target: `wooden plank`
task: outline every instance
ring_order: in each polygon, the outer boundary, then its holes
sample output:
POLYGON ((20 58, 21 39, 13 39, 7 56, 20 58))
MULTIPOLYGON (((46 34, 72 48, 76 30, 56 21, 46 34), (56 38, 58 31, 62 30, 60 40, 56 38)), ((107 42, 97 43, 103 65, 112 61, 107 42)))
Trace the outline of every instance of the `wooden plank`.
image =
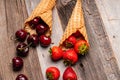
MULTIPOLYGON (((95 4, 95 1, 93 0, 92 1, 88 0, 87 1, 85 0, 86 4, 83 4, 84 11, 85 15, 86 22, 86 26, 88 30, 87 30, 89 35, 94 35, 94 39, 93 37, 89 37, 89 38, 92 43, 93 44, 90 44, 94 46, 98 48, 96 49, 94 48, 92 49, 97 51, 97 53, 95 52, 95 53, 91 52, 93 54, 95 54, 96 53, 96 55, 99 57, 97 57, 96 56, 97 60, 96 59, 92 62, 94 63, 94 62, 99 65, 95 65, 96 69, 98 67, 97 71, 101 73, 99 70, 101 70, 99 69, 105 70, 102 72, 104 75, 99 76, 99 80, 119 80, 120 78, 120 71, 117 64, 116 59, 114 55, 114 53, 110 44, 107 34, 105 30, 105 27, 103 23, 98 10, 95 4), (98 58, 99 58, 100 61, 96 61, 99 59, 98 58), (98 49, 100 50, 97 50, 98 49), (101 68, 100 67, 101 65, 101 68), (105 75, 107 76, 104 76, 105 75)), ((95 55, 90 56, 92 57, 95 55)))
POLYGON ((76 0, 57 0, 56 3, 58 5, 56 5, 58 12, 58 13, 60 17, 60 20, 63 16, 65 18, 61 20, 62 26, 64 31, 65 29, 67 24, 70 16, 71 16, 71 14, 76 2, 76 0))
MULTIPOLYGON (((113 52, 110 45, 109 44, 108 38, 106 33, 104 30, 104 26, 102 22, 97 8, 95 4, 94 0, 90 1, 85 1, 87 0, 83 1, 83 8, 85 13, 86 23, 89 39, 91 46, 91 48, 88 55, 85 56, 80 58, 79 62, 74 66, 73 66, 78 75, 78 80, 117 80, 120 78, 119 74, 120 74, 118 69, 115 57, 114 57, 112 52, 113 52), (105 54, 110 51, 112 51, 108 54, 105 54), (106 42, 106 46, 105 44, 106 42), (96 27, 97 26, 99 27, 96 27)), ((55 62, 55 63, 51 61, 50 56, 48 50, 49 50, 49 46, 47 49, 44 49, 39 46, 37 49, 41 66, 42 71, 44 78, 45 79, 46 79, 45 75, 45 71, 47 67, 52 66, 56 66, 61 70, 61 74, 62 74, 65 68, 62 62, 63 61, 55 62)), ((73 7, 75 3, 75 1, 73 1, 69 0, 69 1, 65 3, 65 0, 59 0, 57 4, 58 13, 60 17, 63 28, 63 30, 64 30, 72 11, 73 7), (65 15, 66 10, 68 10, 68 11, 65 15), (66 7, 65 9, 63 8, 66 7), (69 13, 68 15, 66 14, 69 13), (60 3, 62 4, 59 4, 60 3)), ((54 45, 57 45, 58 43, 59 38, 60 40, 61 35, 63 32, 59 26, 60 25, 59 18, 57 17, 52 17, 54 18, 56 22, 54 22, 59 24, 55 24, 52 26, 54 27, 52 36, 53 41, 55 40, 54 45), (60 33, 58 35, 58 33, 54 34, 54 32, 59 32, 57 31, 58 29, 60 33), (56 39, 53 37, 54 36, 56 36, 56 39), (55 25, 56 25, 55 28, 54 25, 55 25), (57 34, 57 36, 55 35, 57 34)), ((62 79, 62 75, 60 78, 60 80, 62 79)), ((55 12, 57 11, 55 10, 54 10, 55 12)), ((54 11, 53 14, 55 14, 54 11)))
MULTIPOLYGON (((117 63, 112 49, 108 38, 106 33, 104 29, 104 24, 103 26, 102 20, 100 16, 99 12, 97 8, 94 0, 83 0, 83 6, 85 17, 86 24, 89 40, 91 46, 89 47, 91 47, 89 53, 89 54, 84 57, 81 58, 77 65, 74 66, 74 67, 77 72, 77 74, 81 74, 79 76, 79 80, 119 80, 120 78, 120 71, 119 71, 117 63)), ((64 21, 64 17, 70 17, 66 15, 67 16, 60 16, 62 21, 63 19, 64 21)), ((67 6, 62 4, 59 8, 63 8, 63 6, 67 6)), ((63 12, 58 12, 61 13, 63 12)), ((63 15, 62 13, 61 15, 63 15)))
MULTIPOLYGON (((23 25, 24 21, 35 7, 38 4, 39 0, 1 0, 0 5, 0 11, 1 11, 0 15, 2 16, 0 19, 0 46, 1 44, 0 51, 1 49, 0 56, 0 67, 0 80, 15 80, 15 78, 18 74, 23 73, 27 75, 29 79, 30 80, 46 80, 45 71, 47 67, 52 66, 56 66, 60 69, 61 73, 60 80, 62 80, 62 74, 66 67, 63 65, 63 61, 54 62, 50 59, 50 55, 48 51, 50 47, 46 49, 39 46, 38 45, 37 50, 35 49, 30 49, 30 52, 28 57, 23 59, 25 64, 23 69, 19 72, 13 72, 11 64, 11 60, 15 55, 16 57, 15 51, 16 53, 15 48, 17 44, 12 40, 10 39, 11 35, 14 35, 15 31, 21 28, 23 28, 23 25)), ((105 27, 103 23, 97 7, 95 1, 96 0, 83 0, 83 7, 88 35, 90 44, 90 50, 88 54, 84 56, 80 56, 79 62, 74 66, 73 67, 75 71, 76 71, 78 76, 78 80, 119 80, 120 78, 120 71, 117 64, 116 59, 114 55, 114 51, 113 51, 108 38, 109 34, 106 33, 105 27)), ((60 38, 61 38, 68 21, 71 14, 73 8, 75 4, 76 0, 57 0, 57 6, 54 8, 53 13, 53 25, 52 38, 52 42, 54 42, 55 43, 50 46, 57 45, 58 45, 60 38), (59 13, 59 18, 58 16, 59 13)), ((119 23, 111 22, 112 25, 117 24, 115 25, 119 25, 119 23)), ((116 32, 119 29, 115 29, 116 32)))
MULTIPOLYGON (((78 75, 78 80, 118 80, 120 78, 119 73, 120 75, 117 65, 115 57, 114 57, 112 52, 113 52, 110 45, 109 44, 108 38, 106 32, 104 30, 104 26, 102 22, 97 8, 95 4, 94 0, 92 2, 92 3, 89 1, 83 1, 83 7, 85 14, 86 25, 88 30, 87 30, 89 35, 88 35, 90 40, 91 48, 89 54, 84 57, 81 57, 78 63, 74 66, 73 66, 78 75), (108 54, 105 54, 110 51, 112 51, 108 54), (106 46, 105 44, 106 42, 106 46), (93 14, 94 13, 96 14, 93 14), (97 26, 99 27, 96 27, 97 26), (99 44, 100 43, 102 44, 99 44)), ((57 62, 55 63, 51 61, 48 51, 49 49, 50 48, 44 49, 39 46, 37 49, 41 66, 42 71, 44 78, 45 79, 46 79, 45 75, 45 71, 47 67, 52 66, 56 66, 61 70, 61 74, 62 74, 65 68, 63 65, 62 61, 57 62)), ((69 0, 67 3, 63 3, 65 2, 64 0, 60 0, 60 2, 58 2, 62 4, 57 4, 58 13, 60 17, 62 23, 63 29, 64 30, 70 16, 70 14, 64 14, 65 10, 69 10, 68 13, 71 13, 72 8, 73 9, 71 5, 73 5, 75 4, 74 1, 69 0), (63 8, 66 7, 65 9, 63 8), (62 22, 65 21, 67 22, 62 22)), ((59 26, 57 25, 54 29, 56 33, 58 29, 61 31, 60 34, 57 33, 56 39, 59 39, 57 40, 55 40, 55 44, 58 44, 58 41, 60 38, 61 32, 63 32, 59 26)), ((57 17, 55 17, 56 23, 58 19, 58 24, 59 22, 59 18, 57 17)), ((56 34, 53 33, 52 36, 56 35, 56 34)), ((62 79, 62 75, 60 78, 60 80, 62 79)), ((53 36, 52 39, 54 39, 53 36)))
MULTIPOLYGON (((0 51, 0 65, 1 63, 0 70, 0 80, 4 80, 8 79, 7 76, 8 75, 10 75, 10 70, 11 70, 10 66, 10 62, 9 59, 10 61, 10 56, 7 56, 9 51, 8 49, 10 48, 8 46, 10 45, 5 43, 7 42, 8 44, 8 36, 7 31, 7 27, 6 14, 5 16, 6 13, 5 8, 5 4, 4 0, 1 0, 0 5, 0 16, 1 14, 0 23, 0 46, 1 44, 0 51), (6 69, 6 73, 5 71, 6 69), (2 36, 3 35, 5 36, 2 36)), ((11 79, 13 79, 13 73, 11 73, 11 79)), ((11 51, 12 53, 12 50, 11 51)))
POLYGON ((18 72, 14 72, 12 69, 12 65, 11 62, 12 58, 16 56, 16 52, 15 50, 17 43, 16 43, 12 40, 10 38, 12 34, 14 37, 14 33, 19 29, 23 28, 23 24, 25 19, 27 16, 26 8, 24 0, 1 0, 0 5, 0 16, 1 14, 0 23, 0 46, 1 44, 0 51, 1 49, 0 54, 0 80, 15 80, 16 76, 21 73, 22 73, 28 76, 29 80, 37 80, 42 79, 41 70, 40 71, 40 66, 37 53, 35 49, 30 49, 30 52, 28 57, 26 58, 24 58, 24 66, 22 70, 18 72), (35 63, 35 65, 32 64, 35 63))
MULTIPOLYGON (((61 75, 62 75, 64 70, 65 70, 65 67, 62 60, 57 62, 54 62, 51 60, 50 53, 48 52, 50 48, 51 47, 55 45, 58 45, 59 43, 60 38, 61 40, 61 36, 63 33, 62 26, 61 25, 58 17, 57 10, 58 9, 54 8, 53 13, 53 24, 52 37, 51 35, 52 41, 54 44, 51 45, 47 48, 42 48, 40 45, 37 49, 39 58, 40 62, 40 63, 42 66, 41 67, 44 78, 44 80, 46 80, 46 76, 45 72, 48 67, 53 66, 58 67, 60 69, 61 75)), ((62 76, 61 77, 60 75, 60 80, 62 80, 62 76)))
POLYGON ((119 33, 120 27, 119 28, 120 22, 120 14, 119 16, 120 12, 120 5, 119 7, 120 1, 118 0, 111 1, 105 0, 96 0, 97 6, 99 9, 103 22, 105 26, 105 29, 107 33, 112 47, 114 51, 115 56, 116 56, 119 67, 120 70, 120 53, 119 55, 120 49, 120 45, 117 44, 120 44, 119 40, 120 42, 120 31, 119 33))
MULTIPOLYGON (((108 1, 110 0, 99 0, 101 1, 97 0, 96 1, 96 2, 98 5, 98 7, 101 7, 101 5, 104 9, 104 11, 106 14, 108 18, 109 19, 113 19, 111 20, 118 19, 120 20, 120 14, 119 16, 120 10, 120 8, 119 3, 120 5, 120 0, 108 1)), ((104 12, 103 11, 100 10, 100 12, 104 12)))
POLYGON ((27 12, 28 12, 28 15, 30 15, 32 11, 37 5, 40 1, 41 0, 34 0, 36 1, 32 0, 25 0, 27 12))

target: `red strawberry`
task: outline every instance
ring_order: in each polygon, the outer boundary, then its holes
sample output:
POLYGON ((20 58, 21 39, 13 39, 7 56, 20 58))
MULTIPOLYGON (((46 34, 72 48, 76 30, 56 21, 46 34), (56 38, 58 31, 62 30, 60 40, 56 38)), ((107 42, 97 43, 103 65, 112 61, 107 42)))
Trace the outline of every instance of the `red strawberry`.
POLYGON ((71 65, 75 64, 78 60, 78 56, 76 52, 75 53, 74 49, 70 49, 66 51, 65 51, 63 55, 64 62, 65 66, 70 65, 71 65))
POLYGON ((84 37, 83 36, 79 31, 78 29, 76 32, 71 35, 77 38, 82 39, 84 40, 84 37))
POLYGON ((84 54, 88 52, 89 45, 88 44, 85 40, 81 40, 77 41, 77 42, 74 47, 74 49, 76 52, 76 53, 84 55, 84 54))
POLYGON ((52 60, 56 61, 57 60, 61 59, 63 56, 63 52, 61 48, 56 46, 53 46, 52 49, 51 47, 49 53, 50 51, 51 55, 52 60))
POLYGON ((69 36, 71 37, 67 37, 69 38, 65 40, 64 43, 63 43, 66 48, 70 48, 73 47, 76 42, 76 38, 73 36, 69 36))
POLYGON ((77 80, 77 76, 75 72, 71 67, 67 67, 63 74, 63 80, 77 80))
POLYGON ((72 34, 73 36, 77 38, 82 36, 82 35, 79 31, 78 29, 76 32, 72 34))
POLYGON ((58 68, 54 67, 49 67, 48 69, 47 67, 46 73, 47 79, 50 80, 58 80, 60 76, 60 72, 58 68))

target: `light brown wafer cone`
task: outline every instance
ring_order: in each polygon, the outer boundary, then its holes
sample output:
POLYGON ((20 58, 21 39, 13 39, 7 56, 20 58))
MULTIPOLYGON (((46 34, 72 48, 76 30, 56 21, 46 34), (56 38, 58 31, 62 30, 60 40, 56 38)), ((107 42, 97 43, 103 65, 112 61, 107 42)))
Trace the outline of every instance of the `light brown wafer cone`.
POLYGON ((41 0, 41 1, 35 9, 33 10, 31 15, 26 19, 24 28, 28 33, 32 34, 36 34, 36 31, 32 29, 31 28, 28 23, 30 21, 36 17, 40 17, 49 27, 50 28, 48 32, 45 34, 50 35, 51 34, 52 26, 52 9, 55 5, 55 1, 57 0, 41 0))
POLYGON ((77 0, 76 4, 73 10, 72 14, 70 18, 67 26, 64 33, 60 42, 60 46, 62 46, 63 42, 70 36, 78 30, 80 31, 80 32, 88 43, 88 40, 85 26, 83 14, 81 0, 77 0))

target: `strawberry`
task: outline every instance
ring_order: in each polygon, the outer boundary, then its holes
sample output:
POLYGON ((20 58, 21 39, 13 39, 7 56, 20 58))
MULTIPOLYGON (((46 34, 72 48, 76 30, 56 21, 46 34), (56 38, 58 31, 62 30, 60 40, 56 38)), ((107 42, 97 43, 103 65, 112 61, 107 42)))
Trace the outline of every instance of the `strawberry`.
POLYGON ((77 80, 77 76, 75 72, 72 68, 73 67, 67 67, 63 74, 63 80, 77 80))
POLYGON ((47 68, 46 72, 46 76, 48 80, 58 80, 60 76, 60 72, 58 68, 54 67, 51 67, 47 68))
POLYGON ((77 42, 74 47, 74 49, 76 52, 76 53, 84 55, 84 54, 88 52, 89 45, 88 44, 85 40, 81 40, 77 41, 77 42))
POLYGON ((65 66, 70 65, 71 65, 75 64, 78 60, 78 56, 76 52, 75 53, 74 49, 70 49, 66 51, 65 51, 63 55, 64 62, 65 66))
POLYGON ((78 39, 83 39, 84 41, 84 38, 82 34, 77 30, 76 32, 71 35, 78 39))
POLYGON ((82 36, 82 34, 77 30, 76 32, 71 35, 77 38, 82 36))
POLYGON ((50 51, 52 60, 56 61, 61 59, 63 56, 63 52, 61 48, 56 46, 52 46, 54 47, 50 48, 49 53, 50 51))
POLYGON ((71 37, 67 37, 69 38, 65 40, 64 43, 63 43, 66 48, 70 48, 73 47, 77 40, 76 39, 74 36, 69 36, 71 37))

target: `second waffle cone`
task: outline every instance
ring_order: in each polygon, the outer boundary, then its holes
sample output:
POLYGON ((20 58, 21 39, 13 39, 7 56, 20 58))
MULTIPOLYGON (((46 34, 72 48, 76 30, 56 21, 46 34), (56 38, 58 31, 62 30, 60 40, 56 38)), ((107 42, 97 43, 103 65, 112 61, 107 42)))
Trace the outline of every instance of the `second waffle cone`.
POLYGON ((70 18, 67 26, 64 33, 60 42, 60 47, 66 39, 78 30, 79 30, 79 31, 83 36, 88 43, 88 39, 85 26, 83 14, 82 7, 82 6, 81 2, 82 4, 81 0, 77 0, 76 4, 73 10, 72 14, 70 18))

